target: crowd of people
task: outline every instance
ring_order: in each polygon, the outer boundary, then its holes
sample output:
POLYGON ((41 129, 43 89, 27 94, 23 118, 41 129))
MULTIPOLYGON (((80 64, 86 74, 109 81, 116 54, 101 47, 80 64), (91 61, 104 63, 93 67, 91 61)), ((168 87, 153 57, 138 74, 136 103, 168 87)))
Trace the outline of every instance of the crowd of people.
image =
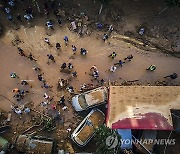
MULTIPOLYGON (((17 22, 24 23, 24 20, 28 22, 28 23, 34 20, 34 14, 33 7, 29 6, 23 10, 23 15, 19 13, 16 14, 12 13, 13 8, 16 7, 16 3, 19 3, 19 1, 12 0, 8 0, 8 3, 2 5, 1 7, 4 12, 7 16, 7 19, 14 24, 17 22)), ((44 75, 41 68, 36 65, 38 60, 32 53, 25 52, 22 48, 18 46, 17 48, 20 56, 27 58, 34 63, 35 63, 33 68, 37 74, 37 78, 42 85, 41 87, 48 91, 43 95, 43 99, 44 99, 41 103, 43 107, 47 107, 51 102, 53 98, 46 93, 53 88, 47 82, 44 77, 44 75)), ((55 22, 53 20, 49 19, 49 15, 52 10, 56 18, 58 24, 62 27, 62 16, 59 10, 61 7, 61 3, 55 4, 55 1, 51 1, 51 2, 43 4, 43 14, 47 17, 47 21, 44 26, 49 30, 55 30, 54 26, 55 22)), ((78 49, 80 54, 83 57, 88 56, 88 51, 82 46, 79 50, 76 46, 76 44, 70 44, 71 40, 67 35, 62 38, 64 40, 65 46, 71 46, 73 55, 77 54, 78 49)), ((134 56, 131 54, 124 58, 125 59, 120 59, 111 66, 110 67, 109 71, 113 73, 118 69, 127 63, 133 60, 134 56)), ((71 62, 64 62, 59 66, 61 71, 67 70, 71 77, 77 77, 77 70, 75 70, 75 65, 71 62)), ((96 65, 93 65, 90 69, 89 75, 93 77, 92 82, 95 80, 98 81, 99 85, 103 85, 106 81, 100 77, 99 71, 96 65)), ((22 101, 31 90, 26 90, 22 88, 15 88, 11 91, 14 93, 14 98, 18 101, 22 101)), ((68 84, 65 84, 67 80, 63 79, 60 79, 59 83, 61 87, 66 87, 64 88, 59 88, 65 90, 71 94, 75 94, 75 90, 68 80, 68 84)), ((109 25, 107 32, 102 35, 102 41, 107 42, 114 30, 113 25, 109 25)), ((65 110, 68 108, 66 104, 66 99, 65 95, 62 95, 57 104, 57 105, 61 105, 63 110, 65 110)), ((82 92, 96 87, 92 84, 89 84, 83 83, 79 91, 82 92)), ((47 54, 47 64, 49 65, 52 63, 57 63, 57 60, 53 54, 47 54)), ((115 61, 117 57, 118 53, 114 50, 108 57, 115 61)), ((58 41, 59 42, 55 42, 55 50, 62 50, 62 43, 58 41)), ((48 37, 44 37, 44 42, 49 46, 53 47, 52 43, 48 37)), ((164 77, 165 78, 175 79, 179 76, 175 73, 169 75, 164 77)), ((152 63, 146 70, 152 71, 156 71, 156 66, 152 63)), ((9 77, 14 78, 20 80, 20 76, 16 74, 16 72, 12 72, 9 77)), ((16 106, 11 109, 18 114, 22 114, 22 111, 16 106)), ((22 80, 21 85, 24 86, 29 86, 28 81, 22 80)), ((97 29, 103 29, 103 24, 99 22, 97 25, 97 29)), ((52 104, 50 109, 57 110, 57 108, 55 104, 52 104)), ((23 112, 30 113, 30 108, 25 108, 23 112)), ((145 33, 142 28, 140 34, 145 33)), ((70 23, 75 26, 75 23, 70 23)))

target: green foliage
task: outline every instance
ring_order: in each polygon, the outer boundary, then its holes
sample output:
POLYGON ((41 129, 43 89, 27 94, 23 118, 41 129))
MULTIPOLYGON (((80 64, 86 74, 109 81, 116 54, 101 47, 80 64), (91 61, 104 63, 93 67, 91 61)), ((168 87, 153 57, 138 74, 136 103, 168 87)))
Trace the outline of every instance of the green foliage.
POLYGON ((96 151, 97 154, 113 154, 120 153, 121 149, 120 148, 121 143, 120 142, 121 136, 116 132, 118 131, 110 129, 104 125, 103 125, 99 127, 96 131, 95 137, 96 143, 98 147, 96 151), (118 139, 118 143, 116 147, 115 148, 111 148, 111 150, 108 146, 107 144, 106 146, 106 141, 107 137, 109 137, 110 136, 116 136, 118 139))
POLYGON ((180 7, 180 0, 165 0, 166 4, 166 5, 171 7, 176 6, 180 7))
POLYGON ((44 129, 48 131, 50 131, 54 130, 56 126, 55 125, 55 120, 51 118, 47 118, 49 119, 44 119, 44 129))

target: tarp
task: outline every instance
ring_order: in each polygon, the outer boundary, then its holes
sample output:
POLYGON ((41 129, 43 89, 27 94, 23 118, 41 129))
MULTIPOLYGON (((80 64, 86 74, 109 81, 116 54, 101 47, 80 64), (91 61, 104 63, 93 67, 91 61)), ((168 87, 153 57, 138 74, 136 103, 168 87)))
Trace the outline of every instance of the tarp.
POLYGON ((121 144, 121 148, 124 149, 132 149, 132 134, 131 129, 117 129, 118 134, 121 136, 121 142, 122 140, 121 144))

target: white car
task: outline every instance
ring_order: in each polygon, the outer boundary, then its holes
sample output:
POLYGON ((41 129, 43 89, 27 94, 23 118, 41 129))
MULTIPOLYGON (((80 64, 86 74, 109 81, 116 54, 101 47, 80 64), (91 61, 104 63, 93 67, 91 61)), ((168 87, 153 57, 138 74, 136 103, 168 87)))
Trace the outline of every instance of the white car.
POLYGON ((93 109, 84 119, 74 131, 71 135, 71 138, 77 145, 82 147, 86 145, 95 134, 96 129, 101 125, 103 124, 105 120, 105 116, 103 112, 98 109, 93 109))
POLYGON ((107 88, 103 86, 104 87, 101 87, 88 91, 84 93, 82 93, 73 97, 72 100, 72 105, 76 111, 82 111, 93 107, 107 102, 107 88))

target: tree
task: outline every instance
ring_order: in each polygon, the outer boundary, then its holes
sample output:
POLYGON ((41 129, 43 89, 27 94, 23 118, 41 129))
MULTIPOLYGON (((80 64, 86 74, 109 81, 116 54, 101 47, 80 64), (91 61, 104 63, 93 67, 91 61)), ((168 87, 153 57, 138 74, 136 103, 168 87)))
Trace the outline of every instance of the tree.
POLYGON ((176 6, 180 7, 180 0, 165 0, 166 5, 171 7, 176 6))
POLYGON ((115 154, 120 153, 121 149, 120 148, 121 143, 120 141, 121 137, 117 132, 116 130, 109 129, 107 126, 103 125, 99 127, 96 131, 95 137, 96 143, 98 147, 96 151, 96 153, 101 154, 99 153, 108 154, 115 154))

